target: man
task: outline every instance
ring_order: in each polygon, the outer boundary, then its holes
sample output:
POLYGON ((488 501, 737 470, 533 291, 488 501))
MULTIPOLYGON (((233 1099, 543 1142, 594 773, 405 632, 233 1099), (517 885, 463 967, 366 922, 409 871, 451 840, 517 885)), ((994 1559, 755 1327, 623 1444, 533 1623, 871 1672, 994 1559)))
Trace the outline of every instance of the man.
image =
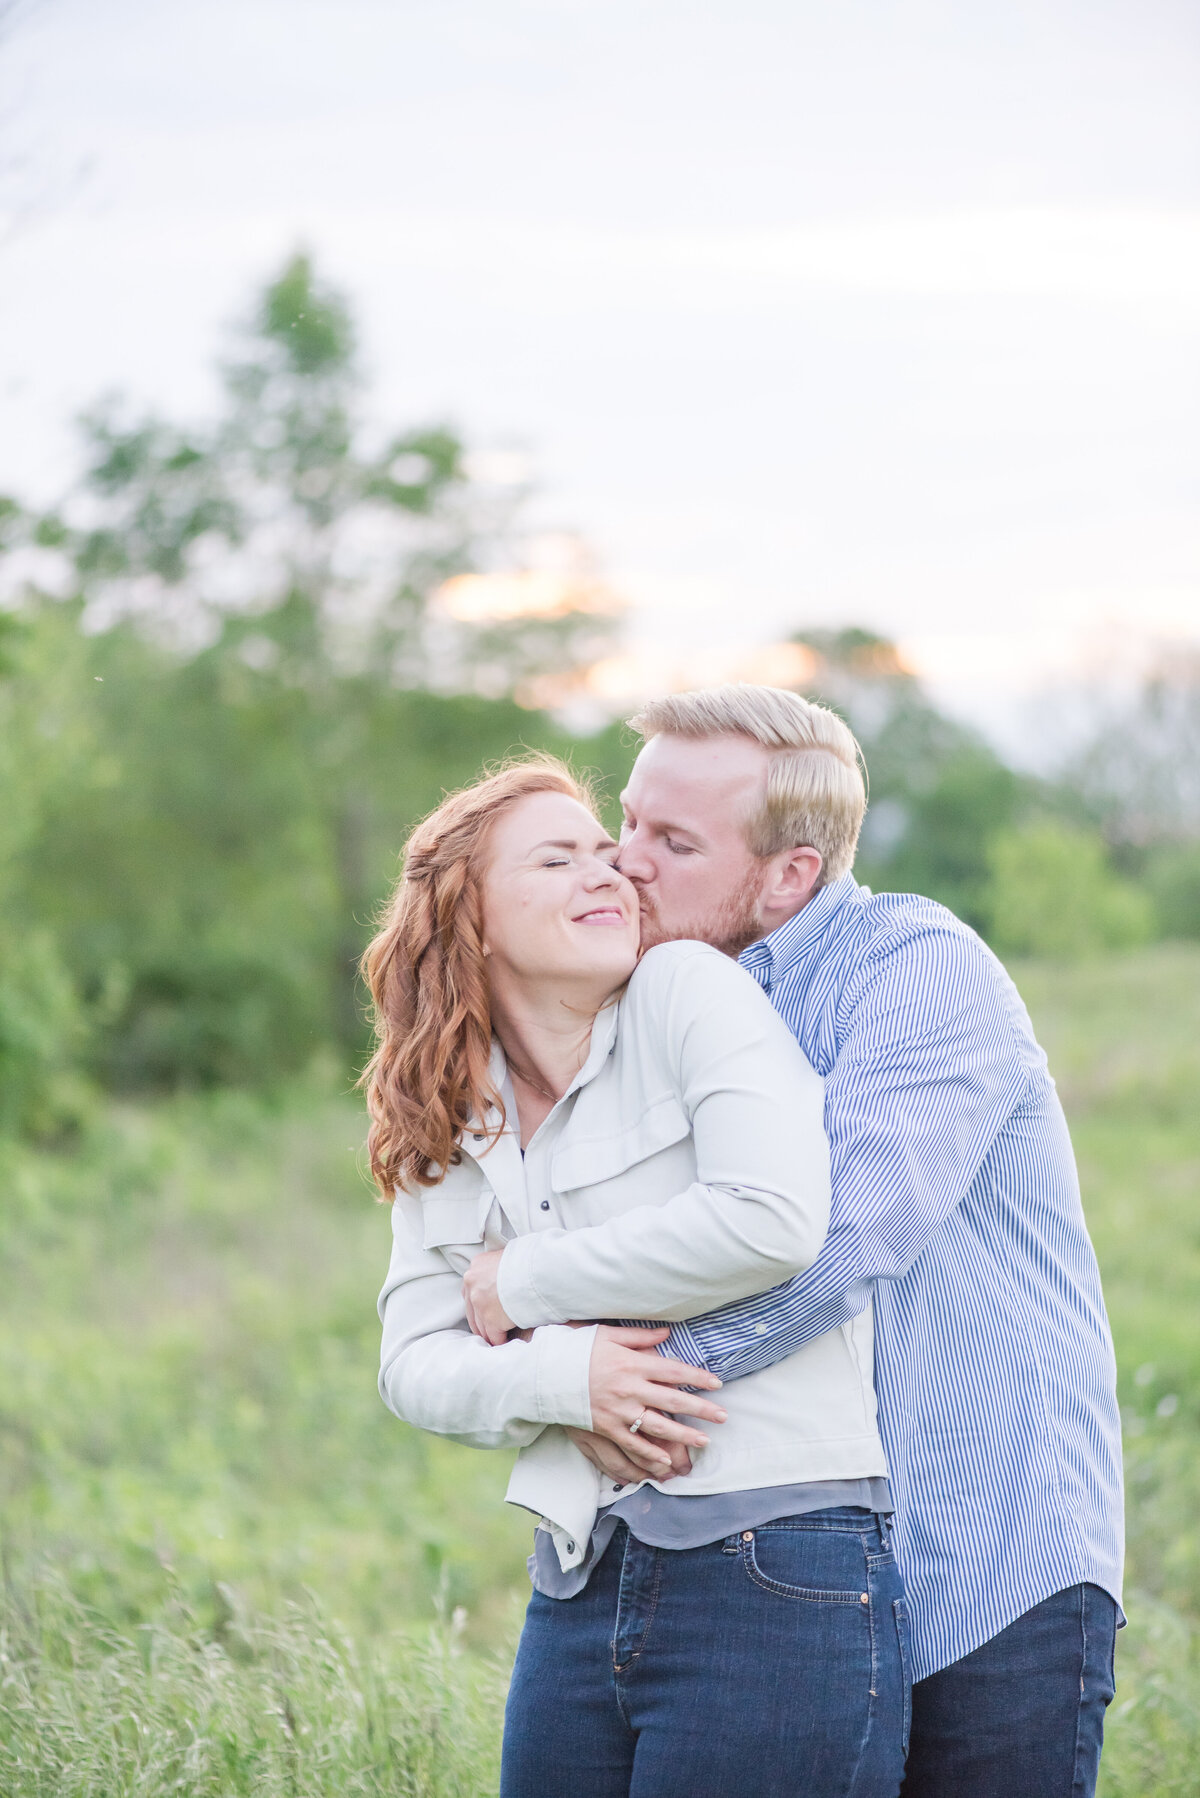
MULTIPOLYGON (((656 701, 631 721, 645 740, 625 791, 620 866, 640 889, 645 944, 694 936, 742 958, 824 1078, 833 1175, 832 1221, 823 1254, 808 1272, 774 1291, 674 1328, 663 1350, 730 1380, 769 1364, 874 1305, 876 1388, 896 1510, 895 1545, 912 1612, 914 1688, 905 1798, 1037 1798, 1094 1792, 1119 1610, 1122 1547, 1119 1430, 1112 1346, 1064 1119, 1024 1007, 1001 966, 976 935, 939 904, 912 895, 869 894, 850 873, 866 802, 856 742, 836 715, 783 690, 735 685, 656 701)), ((579 1442, 612 1474, 613 1445, 579 1434, 579 1442)))

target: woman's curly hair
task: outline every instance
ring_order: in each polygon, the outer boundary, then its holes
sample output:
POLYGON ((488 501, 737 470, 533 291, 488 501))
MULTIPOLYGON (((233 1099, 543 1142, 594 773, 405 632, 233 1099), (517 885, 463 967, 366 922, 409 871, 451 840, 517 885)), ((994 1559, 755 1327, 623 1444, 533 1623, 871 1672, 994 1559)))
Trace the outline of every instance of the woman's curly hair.
POLYGON ((460 1137, 470 1123, 486 1130, 491 1106, 501 1113, 490 1134, 503 1128, 503 1106, 489 1076, 492 1033, 484 954, 481 880, 491 829, 500 816, 528 794, 559 792, 595 810, 590 793, 557 758, 540 754, 502 767, 471 786, 452 794, 412 831, 405 846, 401 876, 382 916, 380 929, 361 959, 361 973, 372 994, 377 1049, 358 1083, 366 1088, 371 1123, 368 1141, 371 1171, 384 1199, 391 1200, 398 1185, 435 1186, 460 1158, 460 1137))

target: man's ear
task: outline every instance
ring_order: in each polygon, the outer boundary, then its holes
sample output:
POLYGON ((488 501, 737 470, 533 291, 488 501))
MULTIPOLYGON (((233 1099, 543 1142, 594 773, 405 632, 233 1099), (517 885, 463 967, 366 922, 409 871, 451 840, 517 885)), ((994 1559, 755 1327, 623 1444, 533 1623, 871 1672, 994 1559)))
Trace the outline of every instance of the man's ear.
POLYGON ((820 878, 823 862, 820 853, 808 845, 782 852, 776 858, 773 876, 767 883, 761 902, 765 911, 777 914, 781 922, 801 908, 812 895, 820 878))

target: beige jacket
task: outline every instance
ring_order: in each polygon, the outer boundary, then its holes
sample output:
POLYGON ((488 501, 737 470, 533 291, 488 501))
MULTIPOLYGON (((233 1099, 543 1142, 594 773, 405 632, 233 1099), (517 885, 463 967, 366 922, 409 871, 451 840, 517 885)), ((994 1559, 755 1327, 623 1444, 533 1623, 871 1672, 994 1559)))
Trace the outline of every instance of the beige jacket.
MULTIPOLYGON (((489 1148, 482 1129, 465 1133, 462 1159, 434 1189, 396 1192, 391 1266, 379 1303, 383 1334, 380 1388, 386 1403, 404 1421, 476 1446, 520 1449, 507 1496, 547 1520, 565 1568, 581 1560, 598 1509, 616 1490, 574 1447, 561 1426, 591 1427, 587 1372, 595 1328, 564 1328, 574 1318, 683 1319, 770 1288, 811 1266, 822 1246, 828 1219, 829 1173, 821 1081, 755 981, 735 963, 699 942, 654 947, 643 957, 619 1003, 598 1017, 586 1063, 522 1154, 511 1127, 489 1148), (534 1338, 491 1347, 469 1333, 460 1279, 473 1254, 504 1246, 498 1289, 506 1312, 534 1338)), ((673 1496, 887 1473, 875 1422, 870 1309, 776 1364, 725 1386, 720 1396, 729 1421, 709 1428, 710 1446, 693 1454, 693 1472, 669 1483, 673 1496)), ((497 1047, 492 1072, 501 1085, 505 1064, 497 1047)))

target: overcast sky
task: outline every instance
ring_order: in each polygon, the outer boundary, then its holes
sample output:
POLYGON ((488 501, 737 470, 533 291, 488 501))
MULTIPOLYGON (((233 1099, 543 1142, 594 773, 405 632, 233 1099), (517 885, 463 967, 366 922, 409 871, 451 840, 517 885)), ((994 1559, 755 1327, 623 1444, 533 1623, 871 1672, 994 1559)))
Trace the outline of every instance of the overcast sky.
POLYGON ((28 0, 0 50, 0 130, 25 166, 3 184, 30 214, 0 247, 0 484, 43 498, 70 482, 70 416, 98 391, 118 387, 176 414, 207 409, 221 331, 299 242, 356 302, 379 417, 452 420, 480 446, 527 445, 540 475, 539 517, 583 532, 635 608, 635 640, 648 654, 750 648, 805 624, 862 623, 897 637, 945 697, 1011 737, 1019 706, 1047 680, 1137 654, 1152 638, 1200 637, 1197 422, 1200 418, 1200 12, 1190 0, 958 0, 725 0, 28 0))

